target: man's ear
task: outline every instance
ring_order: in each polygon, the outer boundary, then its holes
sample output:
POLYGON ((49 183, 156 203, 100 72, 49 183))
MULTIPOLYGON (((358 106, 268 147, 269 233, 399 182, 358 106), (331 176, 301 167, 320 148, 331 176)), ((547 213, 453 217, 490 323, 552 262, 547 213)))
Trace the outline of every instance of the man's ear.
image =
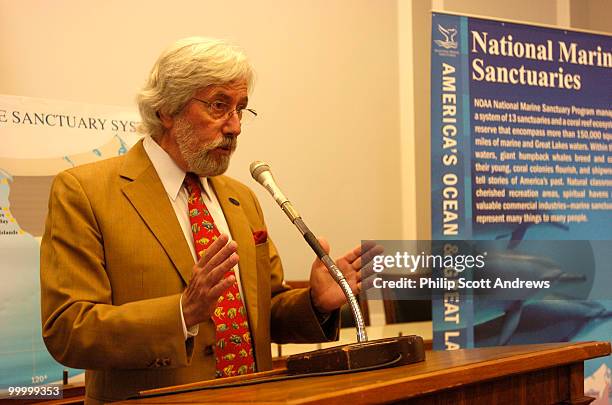
POLYGON ((157 115, 165 129, 169 129, 173 126, 174 122, 174 117, 171 116, 163 112, 159 111, 158 110, 157 115))

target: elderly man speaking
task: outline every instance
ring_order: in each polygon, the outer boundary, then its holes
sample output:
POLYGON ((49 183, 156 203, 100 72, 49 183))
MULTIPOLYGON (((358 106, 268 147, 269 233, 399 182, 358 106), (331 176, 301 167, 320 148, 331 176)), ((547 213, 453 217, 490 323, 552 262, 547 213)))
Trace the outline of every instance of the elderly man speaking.
MULTIPOLYGON (((254 73, 245 55, 237 48, 215 39, 185 38, 172 45, 160 55, 137 98, 145 137, 123 156, 77 167, 60 173, 53 183, 46 226, 41 248, 42 316, 44 340, 53 357, 66 366, 86 369, 86 395, 88 404, 127 398, 141 390, 271 369, 271 340, 279 343, 324 341, 338 337, 338 309, 346 299, 318 259, 312 264, 309 289, 289 289, 283 282, 283 270, 277 250, 268 236, 260 205, 250 188, 224 175, 241 131, 241 123, 257 114, 247 103, 254 73)), ((358 246, 337 261, 354 291, 359 291, 364 253, 358 246)))

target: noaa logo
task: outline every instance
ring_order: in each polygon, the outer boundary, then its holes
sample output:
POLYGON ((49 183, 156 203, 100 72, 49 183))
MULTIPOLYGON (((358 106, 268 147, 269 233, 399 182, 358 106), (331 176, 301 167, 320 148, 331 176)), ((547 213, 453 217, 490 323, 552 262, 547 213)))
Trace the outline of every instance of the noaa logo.
POLYGON ((446 28, 438 24, 438 31, 444 36, 444 40, 433 40, 438 46, 448 50, 451 49, 457 49, 458 45, 458 41, 455 41, 455 37, 457 33, 457 28, 446 28))

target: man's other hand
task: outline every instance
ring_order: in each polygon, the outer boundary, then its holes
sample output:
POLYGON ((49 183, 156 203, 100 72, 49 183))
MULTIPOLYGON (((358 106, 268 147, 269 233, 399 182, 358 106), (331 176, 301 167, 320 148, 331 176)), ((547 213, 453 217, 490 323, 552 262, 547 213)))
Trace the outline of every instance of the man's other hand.
MULTIPOLYGON (((312 265, 310 278, 311 294, 311 298, 315 309, 321 313, 328 313, 340 307, 346 302, 346 298, 340 287, 332 278, 324 264, 317 258, 312 265)), ((363 277, 367 277, 373 257, 383 252, 383 247, 372 242, 364 242, 348 252, 343 256, 336 259, 336 263, 346 279, 354 294, 360 294, 362 286, 361 283, 363 277)), ((330 250, 328 242, 322 238, 318 240, 327 254, 330 250)))
POLYGON ((189 328, 206 320, 210 319, 217 304, 218 298, 237 280, 233 274, 227 277, 224 275, 238 263, 237 243, 233 241, 229 242, 229 237, 225 234, 221 234, 208 248, 193 268, 193 275, 187 287, 182 296, 182 307, 185 324, 189 328))

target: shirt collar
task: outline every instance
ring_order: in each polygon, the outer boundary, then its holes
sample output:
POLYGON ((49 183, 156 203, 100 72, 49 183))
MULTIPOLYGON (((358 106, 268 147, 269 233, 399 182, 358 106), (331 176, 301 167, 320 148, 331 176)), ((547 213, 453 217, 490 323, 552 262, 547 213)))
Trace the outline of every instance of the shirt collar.
MULTIPOLYGON (((170 198, 175 201, 178 195, 181 190, 186 173, 180 168, 162 147, 149 136, 146 136, 143 141, 143 146, 159 177, 165 190, 170 198)), ((212 195, 209 183, 207 177, 200 177, 200 181, 203 186, 203 192, 210 196, 212 195)))

